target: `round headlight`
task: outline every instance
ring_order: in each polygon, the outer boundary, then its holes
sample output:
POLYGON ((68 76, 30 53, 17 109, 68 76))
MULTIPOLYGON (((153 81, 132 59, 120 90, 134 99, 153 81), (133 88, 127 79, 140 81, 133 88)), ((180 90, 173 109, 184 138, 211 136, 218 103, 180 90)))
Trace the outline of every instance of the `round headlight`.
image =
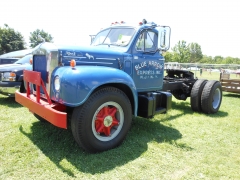
POLYGON ((60 89, 60 80, 59 76, 56 76, 54 80, 54 87, 56 91, 59 91, 60 89))

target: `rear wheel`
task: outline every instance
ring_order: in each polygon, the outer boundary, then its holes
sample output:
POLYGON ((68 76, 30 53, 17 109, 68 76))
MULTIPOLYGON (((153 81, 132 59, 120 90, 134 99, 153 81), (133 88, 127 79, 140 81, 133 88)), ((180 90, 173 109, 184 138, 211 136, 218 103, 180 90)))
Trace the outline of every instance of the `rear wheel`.
POLYGON ((71 123, 71 127, 73 135, 76 141, 81 147, 90 152, 98 152, 107 150, 113 148, 117 146, 124 140, 131 125, 132 115, 132 110, 130 102, 126 95, 120 90, 112 87, 106 87, 99 90, 90 96, 88 100, 80 107, 74 108, 71 123))
POLYGON ((204 79, 200 79, 195 82, 191 91, 191 97, 190 99, 191 103, 191 107, 193 111, 201 112, 202 108, 201 110, 201 100, 202 92, 204 87, 207 82, 208 81, 204 79))
POLYGON ((201 100, 201 107, 203 112, 207 114, 210 114, 218 112, 219 109, 221 104, 222 98, 222 90, 221 85, 219 81, 211 80, 207 82, 203 90, 201 100))

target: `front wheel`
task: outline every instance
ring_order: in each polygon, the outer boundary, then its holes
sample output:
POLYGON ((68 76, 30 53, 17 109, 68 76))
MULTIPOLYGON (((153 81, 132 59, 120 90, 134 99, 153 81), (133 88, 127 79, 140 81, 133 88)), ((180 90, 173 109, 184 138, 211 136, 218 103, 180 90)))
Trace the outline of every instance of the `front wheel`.
POLYGON ((71 127, 73 135, 77 143, 84 149, 90 152, 98 152, 103 151, 114 148, 120 144, 124 140, 131 125, 132 115, 132 110, 130 102, 127 96, 120 90, 116 88, 112 87, 106 87, 97 91, 91 95, 84 105, 81 106, 74 109, 71 121, 71 127))
POLYGON ((24 83, 24 81, 22 81, 20 88, 20 92, 23 93, 27 92, 26 91, 24 83))

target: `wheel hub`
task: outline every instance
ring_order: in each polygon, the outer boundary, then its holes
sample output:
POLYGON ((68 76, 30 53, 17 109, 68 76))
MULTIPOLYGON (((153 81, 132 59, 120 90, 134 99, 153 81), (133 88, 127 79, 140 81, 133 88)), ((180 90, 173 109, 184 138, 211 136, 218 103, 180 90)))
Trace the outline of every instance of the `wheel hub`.
POLYGON ((104 119, 103 123, 105 127, 108 127, 112 125, 113 119, 111 116, 106 116, 104 119))
POLYGON ((120 132, 123 126, 124 118, 124 113, 122 108, 119 104, 115 102, 109 101, 110 102, 106 102, 99 107, 96 111, 93 117, 92 122, 92 129, 95 136, 98 140, 103 141, 109 141, 115 138, 120 132))

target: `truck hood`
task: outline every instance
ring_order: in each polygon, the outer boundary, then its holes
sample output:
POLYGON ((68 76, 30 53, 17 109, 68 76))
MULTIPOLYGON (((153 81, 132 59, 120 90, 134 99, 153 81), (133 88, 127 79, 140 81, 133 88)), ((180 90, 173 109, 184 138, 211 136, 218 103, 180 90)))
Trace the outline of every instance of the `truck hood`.
POLYGON ((68 53, 69 54, 62 54, 65 55, 76 55, 80 57, 82 55, 87 57, 86 54, 93 54, 97 56, 110 55, 110 56, 115 55, 121 55, 125 52, 127 51, 126 47, 122 47, 111 45, 100 45, 96 46, 68 46, 62 47, 64 46, 59 47, 60 52, 61 50, 68 53), (74 54, 75 51, 78 54, 74 54))
POLYGON ((62 56, 62 61, 65 65, 69 64, 70 60, 73 59, 76 61, 77 65, 91 65, 96 66, 94 65, 101 66, 106 66, 110 67, 119 68, 119 64, 123 59, 123 57, 126 51, 126 47, 121 47, 104 45, 100 45, 98 46, 90 46, 82 47, 84 46, 68 47, 62 47, 58 49, 62 56))
POLYGON ((23 70, 32 65, 28 64, 3 64, 5 65, 0 65, 0 72, 5 72, 14 71, 18 71, 23 70))

